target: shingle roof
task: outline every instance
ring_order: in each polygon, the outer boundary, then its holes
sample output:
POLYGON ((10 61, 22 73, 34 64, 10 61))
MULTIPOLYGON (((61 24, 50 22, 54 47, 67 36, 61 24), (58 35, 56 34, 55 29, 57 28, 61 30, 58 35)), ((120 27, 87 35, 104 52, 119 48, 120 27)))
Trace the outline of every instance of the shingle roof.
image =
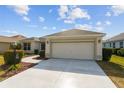
POLYGON ((108 42, 111 41, 115 41, 124 40, 124 33, 120 33, 120 34, 113 37, 105 41, 107 42, 108 40, 108 42))
POLYGON ((4 36, 0 36, 0 42, 4 42, 9 43, 15 42, 23 39, 27 37, 24 37, 20 35, 15 35, 17 36, 10 36, 12 37, 4 36))
POLYGON ((14 35, 16 36, 11 36, 11 38, 18 40, 26 39, 26 37, 22 35, 14 35))
POLYGON ((27 40, 34 41, 40 41, 39 38, 35 37, 31 37, 31 38, 22 39, 22 41, 29 41, 27 40))
POLYGON ((16 41, 16 40, 12 38, 5 36, 0 36, 0 42, 4 42, 8 43, 11 42, 9 43, 14 42, 16 41))
POLYGON ((72 36, 85 35, 89 35, 93 34, 91 35, 96 34, 103 34, 105 33, 96 32, 84 30, 78 29, 72 29, 68 30, 56 33, 49 35, 48 35, 45 37, 52 36, 72 36))

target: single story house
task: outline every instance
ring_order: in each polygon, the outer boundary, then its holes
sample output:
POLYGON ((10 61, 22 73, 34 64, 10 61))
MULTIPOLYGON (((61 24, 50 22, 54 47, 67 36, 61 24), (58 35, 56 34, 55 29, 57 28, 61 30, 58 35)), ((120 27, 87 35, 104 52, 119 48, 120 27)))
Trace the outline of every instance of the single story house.
MULTIPOLYGON (((43 50, 45 50, 45 56, 48 58, 63 58, 76 59, 97 60, 101 60, 102 58, 102 38, 105 34, 104 33, 88 31, 86 30, 75 29, 71 29, 69 30, 60 32, 49 35, 42 37, 38 38, 34 37, 30 38, 25 38, 18 40, 21 44, 22 45, 22 49, 26 51, 24 52, 30 53, 34 53, 34 49, 35 51, 36 49, 40 51, 43 50)), ((13 40, 12 38, 9 40, 7 40, 7 43, 16 42, 11 40, 13 40)), ((2 48, 1 50, 3 50, 2 48)))
POLYGON ((72 29, 70 30, 64 31, 49 35, 48 34, 45 38, 45 54, 47 58, 61 58, 78 59, 95 60, 101 60, 102 58, 102 38, 105 34, 104 33, 88 31, 84 30, 76 29, 72 29))
POLYGON ((45 45, 45 39, 43 38, 30 37, 32 38, 28 38, 20 40, 22 47, 23 50, 27 53, 34 53, 34 50, 40 50, 38 51, 42 50, 46 50, 44 49, 45 45))
POLYGON ((107 39, 107 40, 103 42, 103 47, 106 48, 124 48, 124 33, 120 33, 120 34, 113 37, 109 39, 107 39))
POLYGON ((10 44, 18 41, 22 39, 27 38, 21 35, 17 35, 15 36, 10 37, 4 36, 0 36, 0 53, 3 53, 4 51, 9 49, 10 48, 10 44))

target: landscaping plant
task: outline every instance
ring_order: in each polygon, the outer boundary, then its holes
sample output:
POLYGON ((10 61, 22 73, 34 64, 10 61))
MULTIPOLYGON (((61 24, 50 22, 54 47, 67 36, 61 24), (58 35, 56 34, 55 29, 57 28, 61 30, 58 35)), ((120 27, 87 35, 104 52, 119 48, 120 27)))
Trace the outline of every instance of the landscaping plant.
POLYGON ((120 56, 124 57, 124 48, 121 49, 117 51, 117 55, 120 56))
POLYGON ((39 55, 41 56, 39 57, 45 58, 45 50, 41 50, 43 51, 40 51, 39 55))
MULTIPOLYGON (((22 46, 21 47, 21 43, 17 43, 16 48, 17 50, 21 50, 22 46)), ((14 46, 11 44, 9 49, 12 50, 10 49, 14 49, 14 46)))
POLYGON ((103 57, 103 60, 108 61, 109 61, 112 55, 112 49, 110 48, 103 48, 103 53, 102 51, 103 55, 102 53, 103 57))
POLYGON ((38 55, 39 54, 39 50, 38 49, 34 49, 34 54, 38 55))
POLYGON ((17 64, 19 64, 20 63, 22 58, 24 55, 24 51, 22 50, 16 50, 16 59, 15 61, 15 56, 13 50, 9 50, 5 52, 4 55, 5 64, 10 65, 10 70, 14 70, 18 68, 17 64))

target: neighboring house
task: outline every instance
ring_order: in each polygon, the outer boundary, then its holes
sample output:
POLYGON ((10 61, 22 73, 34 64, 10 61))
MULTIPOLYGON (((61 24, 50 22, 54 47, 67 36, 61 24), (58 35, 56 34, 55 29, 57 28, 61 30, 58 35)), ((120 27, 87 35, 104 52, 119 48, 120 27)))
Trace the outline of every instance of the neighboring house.
POLYGON ((3 53, 4 51, 9 49, 11 43, 13 43, 25 38, 25 37, 21 35, 17 35, 15 36, 10 37, 4 36, 0 36, 0 53, 3 53))
POLYGON ((124 48, 124 33, 120 33, 120 34, 113 37, 103 42, 103 47, 106 48, 124 48))
POLYGON ((63 58, 80 59, 97 60, 101 60, 102 58, 102 37, 106 34, 102 33, 89 31, 76 29, 73 29, 69 30, 53 34, 49 35, 45 37, 46 39, 46 44, 45 51, 46 57, 51 58, 63 58))
MULTIPOLYGON (((42 41, 40 41, 40 38, 33 37, 31 38, 27 38, 20 41, 22 45, 22 49, 27 53, 34 53, 35 48, 36 49, 40 51, 41 50, 42 50, 42 41)), ((45 43, 45 39, 43 42, 44 43, 45 43)), ((44 46, 45 46, 45 45, 44 44, 44 46)))

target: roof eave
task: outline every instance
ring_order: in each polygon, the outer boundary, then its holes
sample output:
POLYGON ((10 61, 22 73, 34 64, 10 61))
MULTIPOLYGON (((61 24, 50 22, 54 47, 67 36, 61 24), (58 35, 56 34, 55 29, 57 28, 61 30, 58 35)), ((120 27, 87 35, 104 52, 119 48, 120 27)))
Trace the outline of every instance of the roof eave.
POLYGON ((67 36, 49 36, 45 38, 59 38, 64 37, 62 38, 67 37, 103 37, 107 34, 95 34, 91 35, 79 35, 67 36))

